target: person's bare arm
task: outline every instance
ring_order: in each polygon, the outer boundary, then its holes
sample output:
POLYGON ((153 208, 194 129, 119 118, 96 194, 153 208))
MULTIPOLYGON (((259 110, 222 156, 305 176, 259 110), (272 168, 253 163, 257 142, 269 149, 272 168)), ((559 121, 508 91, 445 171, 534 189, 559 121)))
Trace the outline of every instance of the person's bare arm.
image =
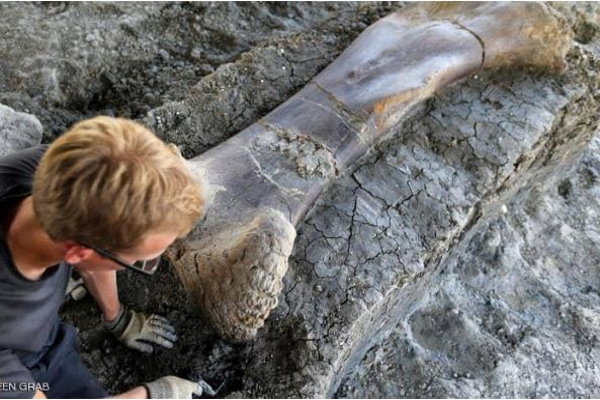
MULTIPOLYGON (((210 385, 201 379, 196 382, 174 376, 166 376, 149 383, 146 383, 147 387, 142 385, 133 388, 118 395, 112 396, 109 398, 138 399, 146 399, 150 398, 150 391, 158 398, 192 398, 193 395, 200 396, 203 394, 214 397, 217 393, 210 385)), ((36 390, 34 397, 36 399, 45 399, 47 398, 42 391, 36 390)))
MULTIPOLYGON (((139 399, 148 399, 148 394, 147 389, 143 386, 138 386, 134 388, 115 396, 112 396, 109 398, 139 399)), ((36 390, 33 399, 47 399, 46 395, 41 390, 36 390)))
POLYGON ((82 277, 87 288, 96 301, 102 313, 104 321, 114 320, 119 313, 121 306, 118 295, 116 271, 78 271, 82 277))
POLYGON ((138 386, 125 392, 115 396, 111 396, 111 398, 137 399, 149 399, 147 389, 143 386, 138 386))

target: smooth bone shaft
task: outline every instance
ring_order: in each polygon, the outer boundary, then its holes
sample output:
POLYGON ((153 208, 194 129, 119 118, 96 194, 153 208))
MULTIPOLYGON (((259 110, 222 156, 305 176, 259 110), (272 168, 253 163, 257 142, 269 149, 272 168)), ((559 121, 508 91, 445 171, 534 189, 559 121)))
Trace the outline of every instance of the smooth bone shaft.
MULTIPOLYGON (((264 149, 265 143, 275 147, 284 136, 294 140, 314 143, 329 160, 333 169, 339 174, 344 172, 376 143, 384 139, 392 127, 396 126, 413 106, 432 96, 435 92, 462 78, 483 68, 507 66, 531 66, 560 69, 564 66, 563 59, 569 47, 569 35, 561 30, 560 22, 545 5, 537 4, 484 3, 480 4, 433 3, 413 6, 388 16, 367 29, 329 66, 304 88, 252 127, 241 132, 225 145, 225 153, 233 151, 228 145, 241 146, 249 150, 257 165, 272 167, 275 161, 285 166, 287 160, 276 160, 271 151, 273 147, 264 149)), ((314 179, 294 180, 276 175, 269 176, 288 191, 279 194, 285 197, 273 203, 273 197, 259 194, 261 205, 286 204, 285 210, 278 206, 295 226, 301 221, 332 175, 314 179), (304 197, 298 197, 298 193, 304 193, 304 197)), ((210 154, 203 154, 198 159, 210 158, 210 154)))

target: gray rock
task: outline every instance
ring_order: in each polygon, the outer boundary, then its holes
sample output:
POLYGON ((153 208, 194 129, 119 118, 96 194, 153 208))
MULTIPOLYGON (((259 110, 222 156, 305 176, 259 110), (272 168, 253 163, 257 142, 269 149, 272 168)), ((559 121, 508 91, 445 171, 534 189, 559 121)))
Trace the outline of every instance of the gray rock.
MULTIPOLYGON (((382 3, 331 3, 319 6, 309 3, 291 3, 261 4, 228 2, 168 3, 84 3, 4 3, 0 5, 0 35, 3 39, 0 44, 0 102, 21 111, 28 109, 40 118, 45 128, 45 140, 50 141, 79 119, 100 114, 106 114, 140 118, 164 103, 179 102, 190 96, 190 88, 213 70, 237 61, 245 53, 256 47, 274 48, 281 40, 286 47, 300 36, 306 36, 312 40, 309 53, 295 61, 298 67, 294 71, 301 80, 303 70, 326 65, 344 45, 336 46, 339 36, 356 36, 368 24, 391 7, 382 3), (328 46, 324 54, 315 57, 315 48, 328 46), (324 30, 330 34, 312 34, 313 29, 324 30), (149 89, 156 94, 153 98, 143 96, 149 89)), ((249 82, 235 93, 230 92, 217 104, 207 104, 206 112, 194 116, 213 132, 211 138, 226 125, 226 117, 221 125, 212 124, 219 105, 224 113, 233 112, 249 115, 243 126, 254 122, 253 107, 261 112, 278 104, 264 101, 256 106, 249 105, 247 110, 227 108, 237 94, 252 96, 260 92, 253 83, 249 82)), ((276 74, 262 88, 274 85, 282 101, 290 95, 288 85, 293 85, 293 79, 277 82, 276 74)), ((230 75, 226 87, 244 82, 244 78, 263 73, 257 70, 250 74, 240 71, 239 80, 230 75)), ((275 64, 275 52, 263 67, 281 68, 280 63, 275 64)), ((208 98, 221 92, 222 87, 215 87, 208 98)))
POLYGON ((360 398, 367 397, 450 398, 454 397, 575 398, 600 396, 600 376, 597 372, 599 355, 600 317, 598 264, 600 260, 600 131, 582 156, 571 166, 521 192, 506 204, 508 213, 497 216, 476 228, 448 257, 441 267, 440 274, 430 282, 430 293, 408 314, 365 354, 359 367, 344 380, 335 396, 360 398))
MULTIPOLYGON (((336 393, 336 397, 458 398, 506 397, 553 398, 598 397, 600 384, 597 359, 600 351, 597 328, 599 319, 597 266, 600 259, 599 217, 600 189, 598 182, 600 139, 600 130, 583 153, 569 161, 574 149, 569 145, 564 147, 563 161, 534 175, 511 199, 494 203, 495 213, 486 208, 481 213, 491 215, 474 226, 440 263, 437 272, 425 286, 424 294, 365 354, 358 365, 345 376, 336 393)), ((587 3, 555 3, 571 22, 578 41, 590 56, 598 59, 600 7, 587 3)), ((593 85, 598 85, 595 67, 586 73, 593 85)), ((591 133, 597 126, 597 116, 583 126, 591 133)), ((592 92, 597 105, 598 92, 592 92)))
POLYGON ((0 104, 0 156, 6 155, 18 150, 33 146, 41 142, 43 129, 41 124, 35 116, 21 112, 17 112, 11 108, 4 105, 0 104))

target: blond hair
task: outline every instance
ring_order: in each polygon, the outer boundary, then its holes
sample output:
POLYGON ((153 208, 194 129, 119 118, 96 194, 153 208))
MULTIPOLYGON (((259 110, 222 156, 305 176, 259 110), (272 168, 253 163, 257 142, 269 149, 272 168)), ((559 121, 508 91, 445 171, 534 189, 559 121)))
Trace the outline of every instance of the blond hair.
POLYGON ((147 234, 158 232, 176 233, 180 237, 185 236, 193 227, 203 212, 204 202, 200 186, 190 174, 181 156, 142 125, 126 119, 106 117, 97 117, 78 123, 52 143, 42 158, 35 174, 32 194, 34 211, 42 227, 53 240, 62 241, 71 240, 96 246, 111 251, 127 250, 139 244, 147 234))

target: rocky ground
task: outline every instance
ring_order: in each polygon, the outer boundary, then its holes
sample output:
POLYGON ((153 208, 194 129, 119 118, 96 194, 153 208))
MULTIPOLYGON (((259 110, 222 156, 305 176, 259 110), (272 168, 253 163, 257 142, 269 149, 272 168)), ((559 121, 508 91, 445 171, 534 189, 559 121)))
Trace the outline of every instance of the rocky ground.
POLYGON ((410 313, 402 319, 368 350, 357 367, 347 375, 337 392, 335 397, 442 397, 583 398, 600 396, 600 375, 598 371, 599 306, 600 210, 600 131, 585 152, 576 162, 553 176, 524 189, 510 201, 500 207, 500 212, 482 225, 448 256, 428 293, 410 313))
MULTIPOLYGON (((84 360, 113 393, 164 375, 203 376, 211 385, 222 385, 221 397, 600 397, 598 326, 600 315, 598 292, 600 250, 599 213, 600 135, 597 130, 599 111, 600 8, 592 3, 554 5, 568 19, 576 34, 567 74, 559 77, 521 71, 491 72, 472 77, 429 100, 385 142, 357 164, 355 169, 331 186, 300 227, 280 303, 255 341, 241 345, 226 344, 197 316, 193 304, 167 264, 156 276, 142 279, 125 271, 119 278, 122 301, 137 309, 162 313, 175 323, 180 337, 175 348, 144 356, 123 347, 100 328, 98 313, 91 299, 67 303, 62 317, 78 326, 84 360)), ((0 3, 0 51, 7 56, 0 60, 0 103, 39 119, 0 106, 0 139, 7 152, 40 140, 49 141, 76 120, 96 114, 123 115, 143 121, 165 139, 180 145, 187 157, 199 154, 229 137, 281 103, 336 57, 367 25, 403 4, 373 3, 19 3, 0 3)))

